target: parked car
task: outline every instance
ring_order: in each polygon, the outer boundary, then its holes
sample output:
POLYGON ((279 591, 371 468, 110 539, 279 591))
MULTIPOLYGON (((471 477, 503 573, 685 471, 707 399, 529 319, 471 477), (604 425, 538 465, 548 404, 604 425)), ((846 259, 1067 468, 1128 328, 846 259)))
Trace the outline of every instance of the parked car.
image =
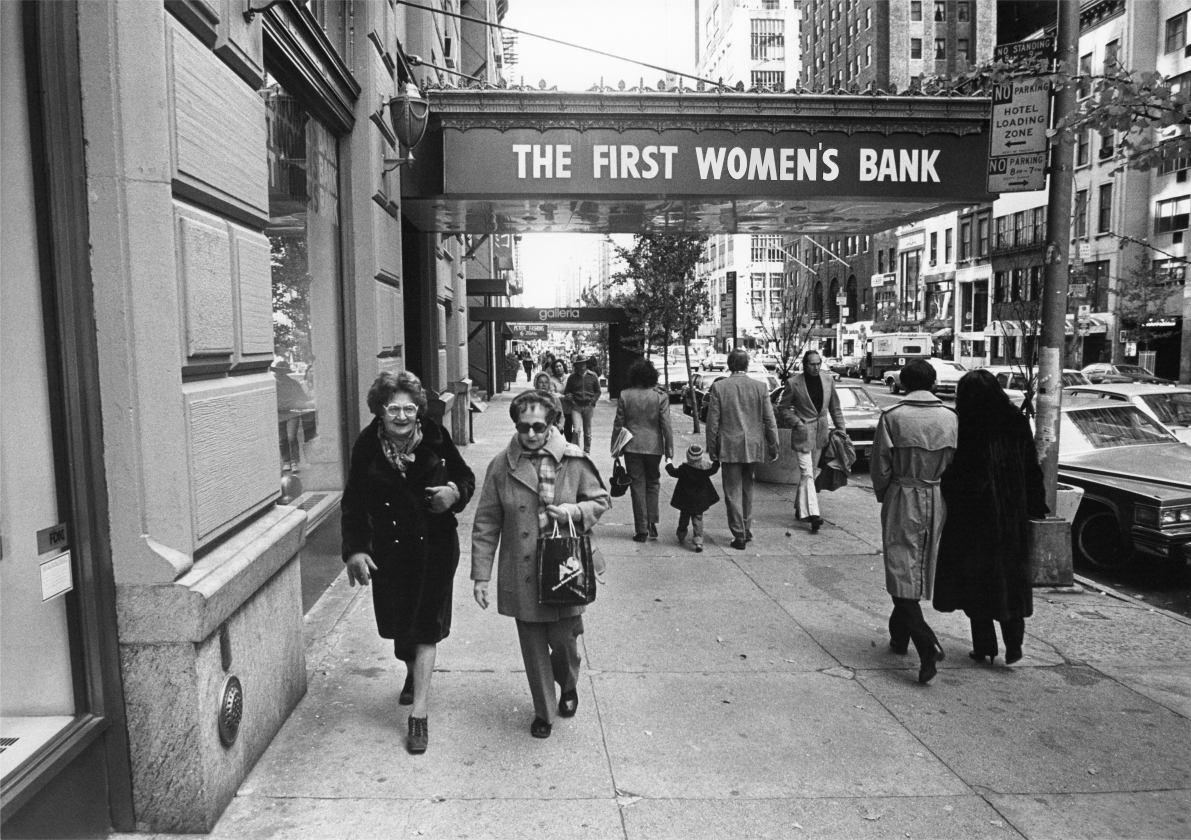
MULTIPOLYGON (((925 359, 936 371, 935 393, 946 394, 954 395, 958 381, 968 371, 962 364, 952 361, 935 358, 925 359)), ((895 371, 891 370, 886 372, 884 379, 885 384, 892 394, 899 394, 903 389, 900 378, 900 370, 895 371)))
POLYGON ((780 364, 780 358, 774 354, 763 354, 758 356, 756 361, 763 365, 765 369, 772 371, 776 370, 780 364))
POLYGON ((861 360, 854 357, 848 357, 844 358, 836 358, 824 360, 824 364, 834 373, 839 377, 859 378, 861 373, 861 360))
MULTIPOLYGON (((684 390, 688 384, 688 373, 686 365, 682 362, 673 361, 663 370, 659 370, 659 385, 668 385, 668 391, 671 402, 681 401, 684 390)), ((696 368, 693 361, 692 368, 696 368)))
POLYGON ((701 367, 706 371, 725 371, 727 368, 727 354, 711 354, 703 360, 701 367))
POLYGON ((1156 377, 1144 368, 1138 365, 1102 363, 1097 363, 1083 367, 1082 371, 1093 384, 1136 382, 1173 385, 1177 384, 1172 380, 1156 377))
MULTIPOLYGON (((992 373, 1014 404, 1020 407, 1026 397, 1027 383, 1027 371, 1020 366, 1010 365, 1002 366, 986 366, 979 368, 992 373)), ((1083 373, 1076 369, 1062 369, 1062 388, 1091 384, 1083 373)), ((1029 379, 1031 385, 1035 380, 1037 375, 1031 375, 1029 379)))
MULTIPOLYGON (((683 413, 691 417, 697 405, 700 419, 705 421, 707 413, 706 395, 712 384, 730 374, 726 371, 695 373, 689 385, 682 394, 683 413)), ((770 400, 775 400, 780 393, 782 384, 775 375, 761 368, 760 370, 750 367, 748 374, 751 378, 764 382, 769 389, 770 400)))
POLYGON ((881 413, 881 409, 867 389, 863 385, 846 383, 835 386, 846 425, 846 431, 855 448, 858 461, 868 461, 870 457, 875 435, 875 429, 881 413))
POLYGON ((1065 389, 1064 398, 1074 395, 1097 395, 1104 400, 1129 403, 1136 406, 1172 432, 1178 439, 1187 444, 1191 444, 1191 388, 1177 386, 1153 385, 1138 383, 1087 385, 1065 389))
POLYGON ((1097 393, 1067 393, 1064 398, 1060 430, 1059 477, 1062 482, 1084 488, 1085 493, 1071 527, 1075 559, 1100 568, 1116 568, 1147 558, 1180 560, 1191 553, 1191 448, 1134 404, 1107 400, 1097 393))

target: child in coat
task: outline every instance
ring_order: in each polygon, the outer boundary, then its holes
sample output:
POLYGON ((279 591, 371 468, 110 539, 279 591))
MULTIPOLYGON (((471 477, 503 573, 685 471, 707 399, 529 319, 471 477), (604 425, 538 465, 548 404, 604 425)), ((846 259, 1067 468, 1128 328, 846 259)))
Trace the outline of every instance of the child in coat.
POLYGON ((668 474, 678 479, 670 505, 681 512, 676 534, 680 543, 684 543, 688 532, 688 525, 692 528, 694 551, 703 552, 703 513, 720 500, 711 478, 719 469, 719 461, 712 463, 707 457, 702 446, 695 444, 688 448, 685 461, 676 468, 670 462, 665 466, 668 474))

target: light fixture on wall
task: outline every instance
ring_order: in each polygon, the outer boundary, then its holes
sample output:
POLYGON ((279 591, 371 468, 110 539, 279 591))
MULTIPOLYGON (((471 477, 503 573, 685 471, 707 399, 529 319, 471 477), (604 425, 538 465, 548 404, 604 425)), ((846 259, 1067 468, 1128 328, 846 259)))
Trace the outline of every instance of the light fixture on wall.
POLYGON ((414 161, 412 150, 421 142, 427 129, 430 106, 413 81, 401 83, 399 95, 391 99, 387 103, 390 124, 400 146, 407 150, 405 158, 385 158, 385 173, 414 161))
MULTIPOLYGON (((274 6, 287 0, 244 0, 244 10, 243 14, 246 21, 250 24, 256 14, 265 12, 274 6)), ((292 0, 299 5, 305 5, 306 0, 292 0)))

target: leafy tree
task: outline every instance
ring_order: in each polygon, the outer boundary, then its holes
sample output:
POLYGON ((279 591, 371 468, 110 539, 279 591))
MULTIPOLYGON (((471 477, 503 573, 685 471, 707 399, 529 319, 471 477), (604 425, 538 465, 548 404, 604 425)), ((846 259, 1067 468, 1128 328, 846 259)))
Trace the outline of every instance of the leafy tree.
POLYGON ((311 278, 308 271, 307 243, 304 236, 269 236, 271 251, 272 279, 272 301, 274 336, 274 352, 292 361, 312 362, 310 311, 310 296, 311 278))
POLYGON ((753 314, 760 324, 758 329, 767 345, 773 347, 779 362, 774 374, 784 382, 796 371, 799 359, 810 340, 814 324, 811 285, 808 280, 801 280, 796 284, 788 284, 782 295, 782 308, 779 316, 775 317, 765 312, 753 314))
MULTIPOLYGON (((1143 255, 1118 283, 1116 299, 1116 312, 1122 329, 1137 331, 1151 321, 1158 320, 1179 312, 1183 282, 1180 272, 1173 272, 1169 261, 1151 261, 1143 255)), ((1161 338, 1163 334, 1151 334, 1149 338, 1161 338)))
MULTIPOLYGON (((613 276, 612 281, 623 296, 623 306, 635 331, 644 340, 646 352, 660 343, 665 359, 669 359, 669 348, 676 340, 682 344, 689 382, 691 375, 689 343, 710 313, 710 303, 706 280, 697 276, 696 268, 703 260, 704 236, 650 233, 635 235, 633 245, 628 248, 617 246, 616 253, 624 263, 624 269, 613 276)), ((667 392, 670 387, 668 365, 662 365, 667 392)), ((697 410, 694 419, 696 432, 700 428, 697 410)))

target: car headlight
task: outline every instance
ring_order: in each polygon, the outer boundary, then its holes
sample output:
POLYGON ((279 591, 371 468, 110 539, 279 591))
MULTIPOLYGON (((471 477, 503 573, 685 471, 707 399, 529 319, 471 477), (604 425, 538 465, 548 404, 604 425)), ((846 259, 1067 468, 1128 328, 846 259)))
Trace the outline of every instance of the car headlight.
POLYGON ((1191 523, 1191 506, 1181 506, 1177 507, 1163 509, 1158 512, 1158 521, 1159 527, 1169 527, 1187 524, 1191 523))

